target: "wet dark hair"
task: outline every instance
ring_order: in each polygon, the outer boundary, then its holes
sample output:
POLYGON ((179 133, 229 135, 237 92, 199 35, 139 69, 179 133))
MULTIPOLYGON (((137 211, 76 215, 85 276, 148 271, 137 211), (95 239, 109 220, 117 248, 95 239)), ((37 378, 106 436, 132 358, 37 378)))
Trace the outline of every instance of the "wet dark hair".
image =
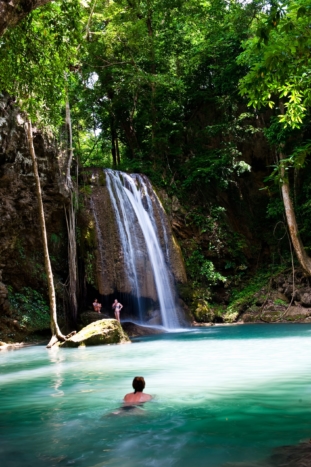
POLYGON ((133 380, 132 385, 134 389, 134 393, 138 392, 142 392, 145 387, 145 382, 144 378, 140 376, 136 376, 133 380))

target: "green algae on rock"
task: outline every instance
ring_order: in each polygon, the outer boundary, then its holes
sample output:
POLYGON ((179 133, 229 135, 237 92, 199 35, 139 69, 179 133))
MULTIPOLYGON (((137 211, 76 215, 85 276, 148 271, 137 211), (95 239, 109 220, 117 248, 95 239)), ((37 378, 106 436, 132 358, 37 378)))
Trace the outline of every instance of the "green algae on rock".
POLYGON ((113 319, 104 319, 92 323, 83 328, 83 329, 64 342, 58 344, 62 347, 74 347, 87 346, 98 345, 113 344, 126 343, 130 342, 128 337, 123 330, 120 324, 117 320, 113 319))

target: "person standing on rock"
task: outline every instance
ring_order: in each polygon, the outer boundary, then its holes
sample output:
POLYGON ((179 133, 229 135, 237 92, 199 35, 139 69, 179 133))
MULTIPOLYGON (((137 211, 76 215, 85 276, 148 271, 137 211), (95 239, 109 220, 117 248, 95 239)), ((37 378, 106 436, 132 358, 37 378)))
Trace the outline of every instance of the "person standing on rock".
POLYGON ((120 303, 119 303, 117 299, 115 299, 113 305, 112 303, 112 308, 114 311, 115 317, 120 323, 120 312, 123 307, 124 306, 120 303))
POLYGON ((98 300, 96 298, 93 303, 93 307, 95 312, 100 313, 101 311, 101 306, 102 306, 99 302, 98 304, 98 300))

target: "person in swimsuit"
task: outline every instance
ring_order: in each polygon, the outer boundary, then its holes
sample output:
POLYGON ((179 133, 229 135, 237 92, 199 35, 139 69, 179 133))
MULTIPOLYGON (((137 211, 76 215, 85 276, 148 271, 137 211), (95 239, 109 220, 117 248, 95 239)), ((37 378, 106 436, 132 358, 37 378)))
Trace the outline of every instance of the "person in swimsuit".
POLYGON ((99 302, 98 304, 98 300, 96 298, 93 303, 93 307, 95 312, 100 313, 101 311, 101 306, 102 306, 99 302))
POLYGON ((113 311, 114 310, 115 317, 120 323, 120 312, 123 307, 124 306, 120 303, 119 303, 117 299, 115 299, 113 304, 112 307, 113 311))
POLYGON ((112 415, 121 415, 126 413, 138 415, 142 415, 146 412, 142 407, 143 403, 149 401, 154 397, 148 394, 144 394, 143 391, 145 387, 145 382, 144 378, 140 376, 136 376, 133 380, 132 385, 134 389, 134 393, 129 393, 124 396, 123 402, 123 406, 116 411, 112 412, 111 416, 112 415))
POLYGON ((134 393, 129 393, 125 395, 124 400, 125 407, 143 403, 151 400, 152 396, 148 394, 144 394, 143 391, 145 387, 145 381, 143 377, 141 376, 136 376, 133 380, 132 384, 134 391, 134 393))

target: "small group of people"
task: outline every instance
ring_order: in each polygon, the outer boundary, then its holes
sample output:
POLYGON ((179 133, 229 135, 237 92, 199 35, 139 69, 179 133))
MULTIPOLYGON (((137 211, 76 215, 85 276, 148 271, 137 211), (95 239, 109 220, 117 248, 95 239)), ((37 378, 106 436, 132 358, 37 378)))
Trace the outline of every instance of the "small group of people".
MULTIPOLYGON (((145 386, 145 379, 141 376, 137 376, 133 379, 132 386, 135 392, 129 393, 124 396, 124 404, 123 409, 129 409, 134 408, 138 403, 138 405, 151 400, 152 396, 148 394, 143 393, 145 386)), ((120 311, 122 310, 123 306, 116 298, 111 306, 114 311, 115 317, 120 323, 120 311)), ((93 308, 96 313, 101 313, 101 309, 102 305, 98 301, 96 298, 93 303, 93 308)), ((116 415, 121 412, 115 412, 116 415)))
MULTIPOLYGON (((116 299, 115 298, 113 305, 112 303, 112 308, 114 311, 115 317, 120 323, 120 312, 123 307, 123 305, 116 299)), ((93 303, 93 308, 95 312, 100 313, 101 313, 101 309, 102 305, 99 303, 97 299, 95 299, 93 303)))

